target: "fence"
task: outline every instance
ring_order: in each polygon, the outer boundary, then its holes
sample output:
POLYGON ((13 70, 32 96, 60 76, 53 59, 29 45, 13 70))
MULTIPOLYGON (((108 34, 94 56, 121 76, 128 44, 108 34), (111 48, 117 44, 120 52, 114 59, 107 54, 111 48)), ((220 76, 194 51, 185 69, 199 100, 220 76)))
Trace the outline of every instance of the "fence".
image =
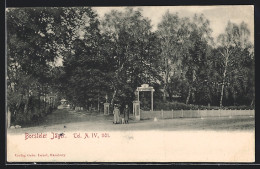
POLYGON ((254 116, 255 112, 255 110, 178 110, 166 111, 160 110, 162 111, 141 111, 141 115, 140 119, 144 120, 145 119, 152 119, 156 117, 156 118, 161 119, 181 118, 193 118, 212 117, 219 117, 246 116, 254 116))

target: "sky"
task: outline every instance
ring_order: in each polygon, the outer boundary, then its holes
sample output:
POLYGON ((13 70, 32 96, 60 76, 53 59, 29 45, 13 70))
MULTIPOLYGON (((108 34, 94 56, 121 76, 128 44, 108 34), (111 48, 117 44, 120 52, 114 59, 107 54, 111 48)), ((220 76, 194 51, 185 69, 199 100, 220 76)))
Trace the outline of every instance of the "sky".
MULTIPOLYGON (((195 13, 199 14, 203 13, 210 22, 210 26, 213 31, 212 35, 215 40, 219 34, 224 33, 225 28, 229 20, 234 23, 239 24, 243 21, 247 24, 251 34, 250 36, 250 40, 253 44, 254 40, 254 9, 253 5, 228 5, 222 6, 218 6, 142 6, 134 7, 137 8, 142 8, 143 12, 143 16, 151 19, 151 23, 153 26, 153 30, 157 30, 157 25, 167 10, 171 13, 178 13, 180 17, 192 17, 195 13)), ((126 7, 92 7, 98 14, 101 19, 104 15, 112 10, 118 10, 122 11, 126 7)))

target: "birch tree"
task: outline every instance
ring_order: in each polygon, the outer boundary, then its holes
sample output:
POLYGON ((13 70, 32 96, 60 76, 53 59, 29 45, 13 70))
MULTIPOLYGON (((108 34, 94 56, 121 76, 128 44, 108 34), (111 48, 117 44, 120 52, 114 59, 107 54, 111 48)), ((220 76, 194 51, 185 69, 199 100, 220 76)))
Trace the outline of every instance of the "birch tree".
POLYGON ((237 81, 235 80, 238 76, 238 74, 240 74, 241 79, 242 78, 244 77, 245 73, 241 73, 243 74, 238 73, 246 69, 243 67, 242 62, 241 62, 246 55, 241 54, 246 50, 250 50, 251 46, 252 46, 249 40, 250 31, 248 30, 247 25, 243 22, 239 25, 232 23, 229 21, 225 30, 225 33, 219 35, 217 41, 218 39, 219 48, 218 48, 220 59, 221 65, 221 69, 220 67, 221 72, 222 80, 220 84, 221 85, 220 96, 219 106, 222 107, 223 105, 223 101, 224 93, 228 94, 227 91, 225 92, 226 87, 231 85, 229 84, 233 84, 233 96, 235 97, 234 85, 235 85, 237 81))

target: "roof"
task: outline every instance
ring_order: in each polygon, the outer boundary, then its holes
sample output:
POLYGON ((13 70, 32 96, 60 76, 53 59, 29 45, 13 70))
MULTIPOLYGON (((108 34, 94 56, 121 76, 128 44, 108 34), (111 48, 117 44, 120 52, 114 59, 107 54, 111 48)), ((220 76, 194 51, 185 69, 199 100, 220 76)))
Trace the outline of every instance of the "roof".
POLYGON ((148 85, 149 84, 142 84, 141 87, 137 87, 136 91, 155 91, 153 87, 148 85))

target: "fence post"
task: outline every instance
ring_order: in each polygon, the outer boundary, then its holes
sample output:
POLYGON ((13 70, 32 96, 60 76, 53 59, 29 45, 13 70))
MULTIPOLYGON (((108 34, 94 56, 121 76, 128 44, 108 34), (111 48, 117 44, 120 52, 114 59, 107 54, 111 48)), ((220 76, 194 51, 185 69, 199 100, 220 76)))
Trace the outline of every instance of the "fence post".
POLYGON ((199 115, 201 119, 202 118, 201 114, 199 110, 199 107, 198 109, 197 113, 198 111, 198 117, 199 115))
POLYGON ((163 118, 163 110, 162 108, 161 112, 162 120, 163 118))
POLYGON ((183 117, 183 109, 181 109, 182 113, 182 119, 183 117))
POLYGON ((173 118, 173 108, 172 110, 172 120, 173 118))

